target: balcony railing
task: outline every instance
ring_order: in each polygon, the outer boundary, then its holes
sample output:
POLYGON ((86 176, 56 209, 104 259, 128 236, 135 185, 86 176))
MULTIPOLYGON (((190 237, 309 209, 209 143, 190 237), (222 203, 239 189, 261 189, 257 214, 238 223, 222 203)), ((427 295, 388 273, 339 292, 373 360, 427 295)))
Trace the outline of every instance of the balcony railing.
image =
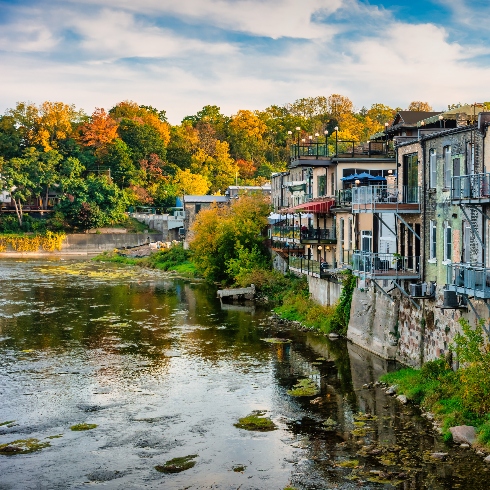
POLYGON ((447 265, 447 289, 458 293, 467 295, 471 297, 484 298, 482 299, 490 298, 490 269, 481 264, 461 263, 447 265))
POLYGON ((353 255, 354 251, 349 249, 343 249, 341 252, 340 260, 340 264, 339 264, 343 269, 347 268, 351 268, 353 260, 353 255))
POLYGON ((382 156, 389 157, 393 157, 393 147, 391 142, 379 142, 371 141, 367 143, 362 143, 352 140, 334 140, 330 139, 329 144, 316 142, 308 142, 290 145, 290 157, 292 160, 304 158, 311 159, 311 158, 340 157, 348 158, 363 157, 377 157, 382 156))
POLYGON ((352 268, 353 272, 356 276, 368 278, 395 279, 399 278, 410 279, 418 279, 420 276, 420 256, 402 256, 392 253, 376 253, 370 252, 354 251, 352 258, 353 265, 352 268))
POLYGON ((386 185, 375 185, 371 186, 354 187, 352 189, 352 208, 353 212, 391 212, 420 212, 420 199, 421 191, 420 187, 403 186, 402 188, 386 185))
POLYGON ((289 268, 296 272, 307 275, 310 275, 318 277, 325 277, 329 276, 332 271, 336 270, 336 263, 321 262, 314 260, 301 257, 295 257, 291 256, 289 259, 289 268))
POLYGON ((490 202, 490 173, 483 173, 479 174, 476 174, 460 176, 452 178, 452 184, 451 197, 453 201, 465 201, 478 203, 479 202, 490 202))
POLYGON ((293 241, 297 240, 299 243, 300 237, 300 231, 301 231, 299 226, 285 226, 276 225, 272 227, 271 235, 273 240, 275 239, 279 239, 283 241, 293 241))
POLYGON ((300 236, 302 241, 331 241, 336 242, 336 230, 335 226, 327 228, 323 228, 317 227, 318 228, 310 227, 309 228, 305 227, 301 228, 300 232, 300 236))
POLYGON ((337 207, 348 207, 350 208, 352 204, 352 189, 342 189, 344 190, 339 190, 337 193, 335 205, 337 207))

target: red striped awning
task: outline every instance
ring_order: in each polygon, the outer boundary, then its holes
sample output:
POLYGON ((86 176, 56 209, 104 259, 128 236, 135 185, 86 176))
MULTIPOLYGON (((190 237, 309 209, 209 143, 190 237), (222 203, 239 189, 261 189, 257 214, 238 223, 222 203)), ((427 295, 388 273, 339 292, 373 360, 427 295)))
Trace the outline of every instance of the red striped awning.
POLYGON ((335 203, 335 199, 331 198, 326 199, 311 201, 304 203, 285 209, 280 212, 283 214, 292 214, 301 212, 306 213, 329 214, 331 208, 335 203))

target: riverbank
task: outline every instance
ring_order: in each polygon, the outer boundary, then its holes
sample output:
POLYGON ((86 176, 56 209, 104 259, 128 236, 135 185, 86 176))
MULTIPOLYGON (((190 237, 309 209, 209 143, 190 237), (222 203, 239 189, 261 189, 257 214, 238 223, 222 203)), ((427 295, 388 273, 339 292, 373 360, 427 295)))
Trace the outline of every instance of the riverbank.
POLYGON ((383 376, 381 380, 393 386, 392 390, 424 409, 439 427, 445 440, 453 439, 452 427, 466 425, 476 428, 474 441, 468 441, 475 447, 490 451, 490 351, 485 347, 484 332, 481 323, 471 327, 467 321, 460 320, 463 333, 457 336, 455 345, 451 347, 451 355, 424 364, 421 369, 408 368, 383 376), (459 368, 454 370, 452 353, 458 360, 459 368))

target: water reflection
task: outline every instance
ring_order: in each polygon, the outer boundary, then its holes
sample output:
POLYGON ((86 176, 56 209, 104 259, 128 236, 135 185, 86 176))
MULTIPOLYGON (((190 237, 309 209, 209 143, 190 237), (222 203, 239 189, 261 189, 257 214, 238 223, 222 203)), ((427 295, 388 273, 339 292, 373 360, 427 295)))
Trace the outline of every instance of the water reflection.
POLYGON ((413 408, 404 407, 377 388, 364 388, 393 366, 353 346, 274 325, 268 318, 268 311, 241 305, 221 306, 213 288, 206 285, 162 278, 159 274, 139 271, 121 275, 112 267, 65 261, 5 261, 0 262, 0 389, 2 396, 0 423, 15 420, 13 424, 0 426, 0 444, 33 437, 51 443, 51 447, 30 455, 0 456, 0 488, 82 488, 102 485, 111 488, 202 488, 281 489, 292 483, 298 489, 335 488, 474 489, 485 488, 487 470, 473 453, 447 448, 413 408), (280 430, 262 434, 235 429, 233 423, 253 410, 266 410, 280 430), (171 458, 198 453, 197 466, 179 475, 162 475, 153 468, 171 458), (286 392, 304 377, 312 380, 319 392, 315 397, 292 398, 286 392), (427 454, 435 450, 451 452, 447 463, 433 463, 427 454), (96 430, 74 433, 68 427, 82 422, 98 424, 96 430), (262 339, 276 337, 290 339, 289 343, 270 344, 262 339), (359 418, 358 412, 374 415, 368 419, 359 418), (232 471, 237 465, 246 468, 241 472, 232 471), (72 263, 77 274, 68 274, 72 263))

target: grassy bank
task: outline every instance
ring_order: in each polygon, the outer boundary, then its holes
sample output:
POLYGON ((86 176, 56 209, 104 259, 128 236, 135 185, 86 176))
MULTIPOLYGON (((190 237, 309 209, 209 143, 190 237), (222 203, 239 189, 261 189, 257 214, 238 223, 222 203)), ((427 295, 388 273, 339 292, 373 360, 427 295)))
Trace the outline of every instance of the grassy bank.
POLYGON ((452 352, 460 362, 460 368, 455 372, 449 364, 450 359, 443 358, 424 364, 422 368, 417 370, 409 368, 385 375, 380 379, 387 383, 397 385, 397 393, 404 394, 407 398, 433 414, 436 420, 440 424, 445 440, 452 439, 448 428, 459 425, 471 425, 476 428, 478 435, 478 442, 487 449, 490 449, 490 349, 485 344, 484 333, 481 323, 472 328, 466 320, 461 320, 462 334, 456 336, 452 352))
POLYGON ((183 249, 182 245, 177 245, 169 249, 164 249, 157 251, 146 257, 139 258, 130 256, 118 251, 110 252, 105 252, 91 260, 102 262, 108 262, 126 265, 130 265, 144 267, 166 271, 171 271, 183 277, 196 278, 198 274, 196 267, 192 261, 190 252, 183 249))

